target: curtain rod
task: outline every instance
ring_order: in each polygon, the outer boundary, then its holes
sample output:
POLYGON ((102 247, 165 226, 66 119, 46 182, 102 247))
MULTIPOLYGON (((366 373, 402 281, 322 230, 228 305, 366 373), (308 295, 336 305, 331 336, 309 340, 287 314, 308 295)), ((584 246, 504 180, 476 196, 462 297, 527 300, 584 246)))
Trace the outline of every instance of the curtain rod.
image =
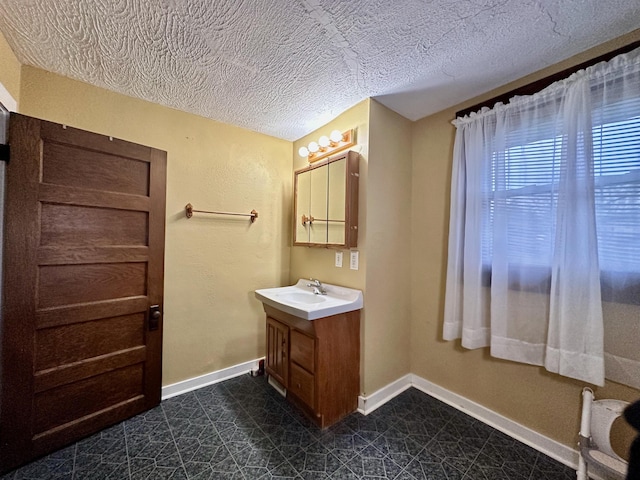
POLYGON ((491 108, 497 103, 501 102, 506 104, 514 96, 532 95, 540 91, 555 82, 566 78, 578 71, 603 61, 608 61, 618 55, 632 51, 640 46, 640 40, 617 49, 551 75, 510 91, 456 112, 456 118, 464 116, 478 111, 485 106, 491 108))

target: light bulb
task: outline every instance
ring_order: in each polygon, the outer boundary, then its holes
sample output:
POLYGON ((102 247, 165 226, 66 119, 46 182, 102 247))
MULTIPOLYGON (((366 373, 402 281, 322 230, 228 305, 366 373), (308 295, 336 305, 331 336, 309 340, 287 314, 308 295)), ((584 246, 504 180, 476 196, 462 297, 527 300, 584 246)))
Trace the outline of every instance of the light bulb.
POLYGON ((314 142, 311 142, 308 146, 308 148, 309 152, 314 153, 318 152, 319 151, 319 147, 318 143, 314 142))
POLYGON ((298 152, 301 157, 308 157, 309 153, 309 151, 306 146, 305 148, 304 146, 300 148, 298 152))
POLYGON ((320 147, 325 148, 329 146, 330 145, 330 141, 329 137, 325 136, 321 136, 318 142, 320 147))
POLYGON ((341 141, 342 141, 343 136, 341 132, 338 130, 334 130, 330 133, 330 137, 329 137, 331 141, 337 143, 341 141))

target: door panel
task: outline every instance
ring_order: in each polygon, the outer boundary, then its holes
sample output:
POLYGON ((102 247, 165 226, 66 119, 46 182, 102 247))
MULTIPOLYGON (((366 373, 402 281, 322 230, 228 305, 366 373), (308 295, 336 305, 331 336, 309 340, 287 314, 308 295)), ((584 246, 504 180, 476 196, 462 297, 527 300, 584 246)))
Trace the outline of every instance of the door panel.
POLYGON ((82 417, 109 407, 112 405, 143 394, 142 389, 142 382, 143 370, 142 365, 138 363, 70 383, 54 387, 44 391, 36 393, 34 400, 35 417, 34 422, 34 430, 36 434, 41 434, 82 417), (74 403, 74 409, 61 408, 65 403, 74 403))
POLYGON ((85 188, 101 191, 116 192, 135 195, 147 196, 149 191, 149 164, 145 162, 135 162, 115 156, 94 152, 91 158, 87 158, 86 151, 73 145, 64 145, 53 143, 44 143, 43 182, 58 185, 85 188), (118 173, 127 170, 127 175, 123 176, 118 173))
POLYGON ((91 265, 78 264, 70 265, 45 265, 39 267, 38 296, 38 307, 42 309, 66 305, 95 302, 101 300, 146 295, 146 262, 138 263, 99 264, 91 265))
POLYGON ((149 307, 159 305, 162 310, 166 165, 166 152, 28 117, 11 114, 9 140, 12 155, 7 168, 4 250, 2 340, 2 383, 0 411, 0 471, 4 471, 152 407, 160 402, 161 372, 162 321, 157 330, 149 331, 149 307))
POLYGON ((82 207, 71 205, 64 205, 42 204, 41 246, 57 246, 110 245, 116 246, 127 245, 146 246, 148 233, 148 215, 144 212, 128 211, 90 207, 82 207))
POLYGON ((94 357, 62 366, 38 371, 35 376, 34 391, 38 393, 48 389, 72 382, 82 380, 97 374, 119 368, 123 368, 131 364, 143 362, 146 356, 146 352, 144 346, 137 346, 131 348, 115 352, 94 357))
POLYGON ((36 346, 35 359, 36 371, 42 371, 53 368, 60 364, 70 364, 94 356, 105 355, 114 351, 121 351, 133 348, 144 343, 145 330, 145 317, 143 313, 107 318, 70 325, 40 329, 36 331, 36 346))

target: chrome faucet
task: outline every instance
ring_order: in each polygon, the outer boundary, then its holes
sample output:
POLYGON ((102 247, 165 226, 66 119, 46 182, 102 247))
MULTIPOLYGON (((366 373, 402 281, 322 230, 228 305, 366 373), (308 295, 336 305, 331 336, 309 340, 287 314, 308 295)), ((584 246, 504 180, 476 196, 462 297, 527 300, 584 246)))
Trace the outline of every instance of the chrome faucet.
POLYGON ((310 282, 312 282, 307 284, 308 287, 313 287, 313 293, 317 295, 326 295, 327 293, 324 287, 321 282, 317 279, 310 278, 310 282))

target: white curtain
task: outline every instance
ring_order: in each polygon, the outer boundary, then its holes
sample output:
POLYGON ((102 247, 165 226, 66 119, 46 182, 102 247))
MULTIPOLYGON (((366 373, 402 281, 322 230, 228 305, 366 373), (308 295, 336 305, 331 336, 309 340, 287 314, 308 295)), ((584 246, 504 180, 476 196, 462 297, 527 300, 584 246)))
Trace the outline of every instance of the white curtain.
POLYGON ((640 356, 637 348, 640 332, 640 49, 579 72, 531 96, 514 98, 508 103, 453 121, 457 129, 454 150, 444 330, 444 340, 462 339, 464 348, 491 347, 492 356, 546 367, 549 371, 603 386, 605 375, 605 350, 607 354, 607 377, 638 387, 640 383, 640 356), (605 329, 611 334, 605 349, 605 329))

